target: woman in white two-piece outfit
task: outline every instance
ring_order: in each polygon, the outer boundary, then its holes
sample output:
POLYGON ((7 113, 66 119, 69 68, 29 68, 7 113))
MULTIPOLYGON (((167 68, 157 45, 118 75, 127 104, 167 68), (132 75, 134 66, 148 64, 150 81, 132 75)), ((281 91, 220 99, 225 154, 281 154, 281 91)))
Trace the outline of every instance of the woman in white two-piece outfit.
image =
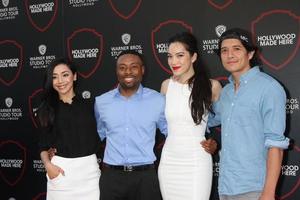
POLYGON ((164 200, 208 200, 210 196, 212 180, 212 158, 211 156, 200 143, 205 140, 205 134, 208 117, 208 113, 212 111, 212 103, 218 99, 222 87, 218 81, 209 79, 203 66, 199 66, 198 61, 199 57, 196 38, 190 33, 184 32, 174 36, 169 40, 168 57, 168 63, 173 73, 173 77, 164 81, 161 88, 161 92, 166 95, 166 104, 165 113, 168 124, 168 134, 162 152, 158 172, 161 193, 164 200))
POLYGON ((75 86, 77 81, 76 66, 66 59, 57 59, 50 64, 46 71, 44 83, 44 93, 43 100, 37 111, 37 117, 40 127, 40 138, 39 142, 40 150, 40 155, 45 167, 47 174, 47 200, 99 200, 100 196, 99 185, 100 171, 95 152, 99 149, 100 139, 96 130, 96 122, 94 116, 93 101, 87 99, 83 99, 80 95, 75 93, 75 86), (47 151, 50 148, 55 148, 56 152, 51 161, 47 151))

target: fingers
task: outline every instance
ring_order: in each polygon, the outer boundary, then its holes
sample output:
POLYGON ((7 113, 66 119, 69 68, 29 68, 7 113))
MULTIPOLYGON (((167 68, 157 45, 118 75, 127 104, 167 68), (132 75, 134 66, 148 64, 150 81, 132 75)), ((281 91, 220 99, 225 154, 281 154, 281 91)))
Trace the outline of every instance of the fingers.
POLYGON ((214 154, 217 149, 217 144, 215 140, 211 139, 206 139, 208 140, 204 140, 200 142, 200 143, 206 152, 211 153, 209 154, 214 154))
POLYGON ((60 168, 59 171, 64 177, 65 175, 65 174, 64 170, 60 168))
POLYGON ((50 160, 54 157, 52 156, 55 156, 56 151, 57 152, 56 148, 49 148, 48 151, 49 158, 50 160))

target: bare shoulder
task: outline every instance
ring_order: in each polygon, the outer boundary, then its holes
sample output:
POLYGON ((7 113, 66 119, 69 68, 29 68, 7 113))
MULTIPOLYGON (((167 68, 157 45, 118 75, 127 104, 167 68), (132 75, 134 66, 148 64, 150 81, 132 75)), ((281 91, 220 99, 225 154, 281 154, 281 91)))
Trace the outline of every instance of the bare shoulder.
POLYGON ((218 81, 214 79, 210 79, 212 87, 212 101, 214 102, 218 100, 221 92, 222 90, 222 86, 219 81, 218 81))
POLYGON ((166 94, 168 87, 170 79, 167 79, 163 81, 161 85, 161 90, 159 91, 163 94, 166 94))

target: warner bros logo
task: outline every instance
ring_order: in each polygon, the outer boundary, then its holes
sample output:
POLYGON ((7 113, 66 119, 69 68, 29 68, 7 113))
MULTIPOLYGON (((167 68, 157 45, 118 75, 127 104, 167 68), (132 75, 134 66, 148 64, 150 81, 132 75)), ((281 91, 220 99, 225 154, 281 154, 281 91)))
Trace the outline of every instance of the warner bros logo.
POLYGON ((11 97, 7 97, 5 100, 5 106, 6 104, 7 108, 10 108, 11 107, 13 103, 13 99, 11 97))

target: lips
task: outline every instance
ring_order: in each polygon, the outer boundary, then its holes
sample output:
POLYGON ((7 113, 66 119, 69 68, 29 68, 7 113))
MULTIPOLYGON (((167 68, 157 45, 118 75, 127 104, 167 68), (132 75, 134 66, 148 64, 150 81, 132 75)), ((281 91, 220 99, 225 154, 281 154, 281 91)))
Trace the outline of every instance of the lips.
POLYGON ((124 78, 125 82, 131 82, 135 79, 132 77, 126 77, 128 78, 124 78))
POLYGON ((173 71, 176 71, 180 69, 180 66, 176 66, 172 67, 173 71))

